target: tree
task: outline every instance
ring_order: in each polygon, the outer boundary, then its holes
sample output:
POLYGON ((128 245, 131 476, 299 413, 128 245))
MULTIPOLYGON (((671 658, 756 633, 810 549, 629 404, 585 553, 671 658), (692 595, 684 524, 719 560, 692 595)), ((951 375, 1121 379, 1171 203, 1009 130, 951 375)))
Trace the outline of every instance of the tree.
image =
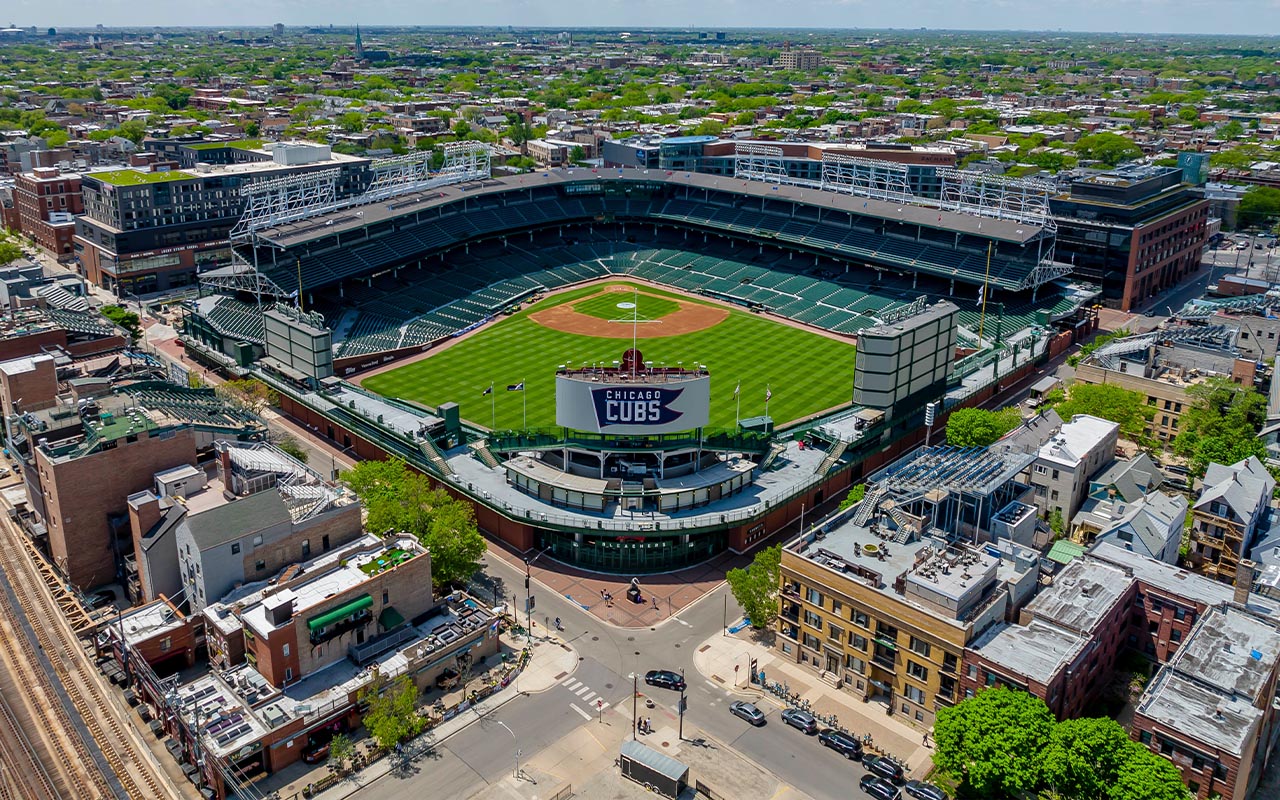
POLYGON ((1183 105, 1178 110, 1177 115, 1182 122, 1193 123, 1199 120, 1199 111, 1195 106, 1189 105, 1183 105))
POLYGON ((580 145, 575 145, 570 152, 570 162, 574 164, 582 164, 585 160, 585 149, 580 145))
POLYGON ((770 626, 778 614, 777 596, 780 588, 780 571, 781 545, 776 545, 760 551, 746 569, 738 568, 727 571, 726 580, 734 596, 755 629, 759 630, 770 626))
POLYGON ((1179 770, 1167 759, 1152 752, 1147 748, 1131 740, 1124 752, 1125 757, 1116 774, 1113 783, 1106 791, 1107 800, 1193 800, 1193 796, 1184 784, 1179 770))
POLYGON ((1238 212, 1239 223, 1242 228, 1251 225, 1261 224, 1280 217, 1280 189, 1255 185, 1249 187, 1240 201, 1238 212))
POLYGON ((1053 715, 1043 701, 1028 693, 1003 687, 993 687, 948 708, 937 711, 933 736, 935 741, 934 762, 939 769, 959 781, 966 794, 989 798, 1013 796, 1032 791, 1042 783, 1041 753, 1050 740, 1054 725, 1053 715))
POLYGON ((274 443, 279 449, 304 464, 308 462, 310 453, 296 438, 288 434, 284 434, 274 443))
POLYGON ((851 489, 839 506, 839 510, 844 510, 853 506, 862 501, 866 494, 866 483, 860 483, 851 488, 851 489))
POLYGON ((950 415, 946 429, 947 443, 957 447, 984 447, 990 445, 1016 427, 1021 421, 1021 415, 1018 407, 1011 407, 996 411, 975 408, 959 409, 950 415))
POLYGON ((339 774, 345 772, 347 760, 354 754, 354 744, 346 734, 338 733, 330 740, 330 748, 328 761, 339 774))
POLYGON ((433 583, 439 588, 465 580, 476 572, 487 545, 477 528, 471 507, 443 490, 433 488, 428 477, 410 469, 405 461, 393 458, 382 461, 361 461, 341 477, 363 501, 367 511, 367 528, 375 532, 402 531, 416 537, 431 554, 433 583))
POLYGON ((1188 459, 1190 471, 1195 477, 1202 477, 1210 463, 1229 465, 1254 455, 1265 461, 1265 444, 1257 434, 1266 420, 1266 398, 1252 387, 1243 386, 1224 378, 1213 378, 1186 389, 1191 405, 1179 418, 1179 433, 1172 443, 1174 452, 1188 459))
POLYGON ((1061 510, 1055 507, 1050 514, 1048 521, 1055 540, 1061 538, 1065 532, 1065 522, 1061 510))
POLYGON ((417 689, 409 675, 402 675, 389 685, 381 676, 376 676, 360 694, 360 699, 369 705, 363 719, 363 724, 380 747, 389 749, 420 732, 426 722, 416 711, 417 689))
POLYGON ((1068 798, 1101 798, 1115 781, 1128 749, 1133 743, 1120 725, 1113 720, 1105 718, 1087 718, 1061 721, 1055 725, 1042 757, 1044 781, 1068 798))
POLYGON ((1244 126, 1238 121, 1232 120, 1221 127, 1218 132, 1224 138, 1228 140, 1234 140, 1240 137, 1244 132, 1244 126))
POLYGON ((101 314, 113 323, 126 330, 134 343, 143 336, 139 314, 117 305, 108 305, 101 308, 101 314))
POLYGON ((1120 433, 1126 438, 1136 441, 1145 439, 1147 422, 1154 416, 1154 409, 1147 404, 1144 393, 1126 389, 1114 384, 1092 384, 1077 382, 1070 387, 1065 400, 1056 405, 1056 410, 1063 420, 1069 420, 1078 414, 1087 414, 1120 424, 1120 433))
POLYGON ((218 387, 218 395, 234 406, 255 415, 260 415, 267 407, 277 405, 279 401, 279 395, 264 382, 255 378, 228 380, 218 387))
POLYGON ((1126 137, 1110 132, 1100 132, 1079 138, 1074 147, 1082 158, 1101 161, 1109 166, 1115 166, 1122 162, 1141 157, 1142 151, 1136 144, 1126 137))
POLYGON ((364 115, 355 111, 348 111, 338 116, 336 122, 341 129, 347 133, 358 133, 362 131, 364 127, 365 119, 364 115))
POLYGON ((22 248, 18 244, 8 241, 0 240, 0 266, 6 265, 14 261, 23 256, 22 248))
POLYGON ((1122 328, 1113 331, 1099 334, 1090 342, 1084 345, 1079 353, 1068 356, 1068 365, 1074 367, 1102 346, 1114 340, 1132 335, 1128 329, 1122 328))
POLYGON ((116 131, 117 135, 121 136, 128 139, 136 144, 140 143, 146 135, 146 125, 142 120, 136 119, 131 119, 120 124, 116 131))
POLYGON ((442 490, 437 490, 436 504, 432 510, 431 520, 425 536, 419 536, 431 555, 433 584, 444 586, 465 581, 478 571, 487 546, 485 541, 478 531, 471 506, 450 496, 442 490))

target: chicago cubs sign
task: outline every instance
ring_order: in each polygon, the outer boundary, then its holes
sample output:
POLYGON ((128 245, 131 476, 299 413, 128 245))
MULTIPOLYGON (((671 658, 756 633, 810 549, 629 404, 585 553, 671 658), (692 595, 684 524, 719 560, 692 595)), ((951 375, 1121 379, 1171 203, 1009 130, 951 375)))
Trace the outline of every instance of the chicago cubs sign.
POLYGON ((706 426, 709 418, 709 376, 703 375, 622 383, 615 378, 611 380, 592 380, 583 376, 557 375, 557 424, 571 429, 607 433, 648 435, 690 430, 706 426))

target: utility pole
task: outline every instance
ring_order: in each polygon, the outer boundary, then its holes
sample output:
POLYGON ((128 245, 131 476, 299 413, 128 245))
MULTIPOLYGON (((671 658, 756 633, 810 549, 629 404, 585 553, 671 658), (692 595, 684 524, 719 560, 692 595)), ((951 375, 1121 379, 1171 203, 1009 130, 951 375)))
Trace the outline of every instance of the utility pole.
POLYGON ((682 667, 681 672, 681 687, 678 709, 679 722, 678 729, 678 740, 683 742, 683 719, 687 703, 685 694, 687 686, 685 680, 685 671, 682 667))
POLYGON ((635 651, 636 661, 635 659, 636 669, 633 673, 633 722, 632 727, 633 741, 638 740, 638 728, 639 724, 638 709, 638 663, 639 651, 635 651))

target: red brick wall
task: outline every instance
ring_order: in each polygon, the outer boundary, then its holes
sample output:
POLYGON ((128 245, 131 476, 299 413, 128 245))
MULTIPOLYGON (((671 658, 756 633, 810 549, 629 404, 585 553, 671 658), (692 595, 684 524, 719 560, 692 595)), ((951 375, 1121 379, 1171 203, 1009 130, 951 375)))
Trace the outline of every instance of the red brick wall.
POLYGON ((45 495, 50 547, 54 561, 76 585, 87 588, 114 580, 115 575, 108 515, 127 513, 127 495, 152 487, 155 472, 185 464, 196 464, 195 436, 190 429, 182 429, 166 440, 152 434, 130 444, 121 439, 118 447, 55 465, 40 448, 36 448, 36 463, 45 495))

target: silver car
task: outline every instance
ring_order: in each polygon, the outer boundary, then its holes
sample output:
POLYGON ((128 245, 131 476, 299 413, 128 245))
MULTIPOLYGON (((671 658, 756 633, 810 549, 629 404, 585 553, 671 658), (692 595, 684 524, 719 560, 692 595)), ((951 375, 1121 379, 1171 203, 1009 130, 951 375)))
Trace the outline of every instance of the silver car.
POLYGON ((731 704, 729 708, 732 713, 753 725, 758 727, 765 724, 765 714, 752 703, 738 701, 731 704))

